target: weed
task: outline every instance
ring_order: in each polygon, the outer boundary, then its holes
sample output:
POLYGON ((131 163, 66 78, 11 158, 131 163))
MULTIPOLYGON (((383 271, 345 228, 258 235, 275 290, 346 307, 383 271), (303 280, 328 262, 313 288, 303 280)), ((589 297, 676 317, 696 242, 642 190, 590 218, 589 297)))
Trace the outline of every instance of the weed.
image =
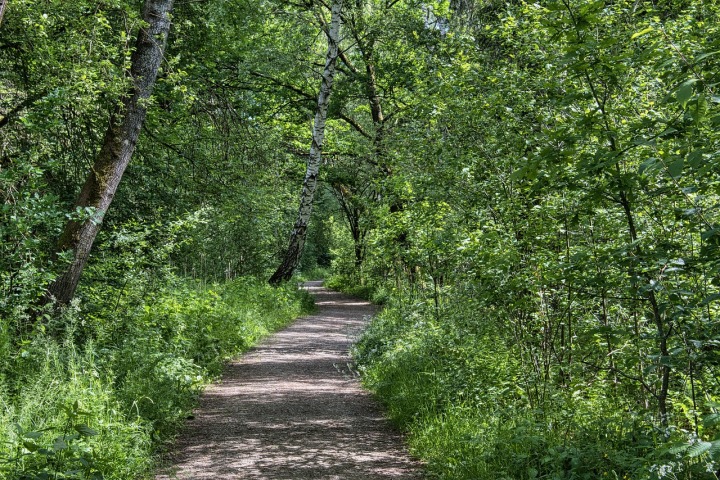
POLYGON ((91 479, 124 480, 141 476, 151 469, 154 457, 173 437, 191 411, 202 388, 219 375, 226 360, 244 351, 264 336, 312 308, 312 297, 289 286, 274 289, 258 279, 240 278, 221 284, 200 285, 169 275, 150 297, 138 293, 148 288, 147 277, 123 284, 123 295, 112 292, 117 300, 111 303, 103 301, 109 294, 103 290, 85 289, 83 300, 49 323, 49 327, 21 343, 15 352, 0 363, 0 479, 91 479))

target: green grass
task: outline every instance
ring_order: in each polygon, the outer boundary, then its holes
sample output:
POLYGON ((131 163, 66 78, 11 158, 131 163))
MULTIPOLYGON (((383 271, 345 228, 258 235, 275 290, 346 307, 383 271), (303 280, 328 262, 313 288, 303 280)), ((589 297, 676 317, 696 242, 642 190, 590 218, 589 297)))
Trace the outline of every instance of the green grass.
POLYGON ((327 280, 331 274, 328 268, 316 266, 316 267, 306 271, 305 270, 296 272, 295 276, 293 277, 295 281, 302 282, 308 281, 327 280))
POLYGON ((490 317, 482 318, 474 309, 450 302, 437 315, 431 304, 396 298, 374 319, 355 348, 354 355, 365 384, 386 406, 392 420, 407 433, 411 452, 424 461, 431 477, 448 480, 597 479, 715 479, 714 462, 706 456, 688 457, 671 448, 671 444, 687 446, 687 432, 678 431, 662 432, 651 421, 627 409, 618 408, 617 400, 608 391, 609 383, 580 383, 563 388, 548 385, 541 403, 528 398, 527 392, 536 381, 521 362, 514 343, 500 338, 490 317))
POLYGON ((0 392, 0 479, 132 479, 148 475, 158 454, 172 439, 193 407, 202 388, 220 374, 225 361, 249 348, 259 340, 312 308, 312 300, 308 294, 287 286, 275 289, 258 280, 243 278, 223 284, 200 286, 174 277, 166 285, 154 291, 153 295, 137 294, 145 285, 126 285, 126 294, 114 304, 98 301, 106 294, 86 290, 86 310, 71 309, 56 326, 25 340, 12 355, 2 360, 0 392))
POLYGON ((390 294, 386 286, 381 283, 367 282, 369 283, 360 283, 357 278, 346 275, 334 274, 326 277, 325 286, 331 289, 343 292, 353 296, 367 300, 379 305, 384 305, 389 298, 390 294))

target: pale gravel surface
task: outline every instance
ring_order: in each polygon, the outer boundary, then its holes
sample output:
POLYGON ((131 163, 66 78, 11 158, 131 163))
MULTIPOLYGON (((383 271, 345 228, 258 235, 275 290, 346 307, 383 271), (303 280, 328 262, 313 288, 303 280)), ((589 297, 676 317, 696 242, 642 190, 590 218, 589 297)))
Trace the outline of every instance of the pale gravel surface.
POLYGON ((374 311, 371 304, 323 288, 320 282, 309 282, 305 285, 316 297, 317 313, 299 320, 228 366, 220 383, 209 388, 203 395, 195 415, 178 441, 169 465, 155 480, 182 479, 295 479, 301 480, 382 479, 422 479, 420 465, 408 456, 401 436, 385 419, 378 404, 361 387, 349 364, 348 348, 374 311))

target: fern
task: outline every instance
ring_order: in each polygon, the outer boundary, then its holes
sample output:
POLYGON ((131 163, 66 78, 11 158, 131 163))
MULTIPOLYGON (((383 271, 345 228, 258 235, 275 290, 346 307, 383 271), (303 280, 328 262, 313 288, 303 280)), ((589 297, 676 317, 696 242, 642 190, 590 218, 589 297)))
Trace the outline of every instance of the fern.
POLYGON ((712 414, 705 415, 703 418, 703 424, 705 427, 709 427, 714 426, 720 424, 720 413, 710 413, 712 414))
POLYGON ((711 446, 709 450, 710 456, 711 454, 714 458, 719 452, 720 454, 720 439, 717 439, 711 442, 711 446))
POLYGON ((670 446, 667 450, 667 452, 674 455, 676 454, 685 453, 688 449, 690 445, 688 443, 684 442, 679 442, 681 443, 676 443, 670 446))
POLYGON ((713 443, 701 440, 691 445, 687 450, 687 455, 691 458, 697 457, 709 451, 713 447, 713 443))

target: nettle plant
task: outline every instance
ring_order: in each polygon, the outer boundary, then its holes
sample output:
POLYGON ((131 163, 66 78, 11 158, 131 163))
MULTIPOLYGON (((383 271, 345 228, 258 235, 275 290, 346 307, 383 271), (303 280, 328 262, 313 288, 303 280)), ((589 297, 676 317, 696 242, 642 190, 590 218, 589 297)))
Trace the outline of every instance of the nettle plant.
POLYGON ((49 427, 36 430, 24 428, 15 423, 16 438, 6 456, 0 456, 0 473, 9 474, 10 478, 17 478, 21 480, 68 479, 89 479, 96 480, 104 478, 98 465, 95 449, 91 439, 100 433, 87 425, 91 413, 83 410, 77 400, 71 404, 61 407, 66 419, 60 427, 49 427))

